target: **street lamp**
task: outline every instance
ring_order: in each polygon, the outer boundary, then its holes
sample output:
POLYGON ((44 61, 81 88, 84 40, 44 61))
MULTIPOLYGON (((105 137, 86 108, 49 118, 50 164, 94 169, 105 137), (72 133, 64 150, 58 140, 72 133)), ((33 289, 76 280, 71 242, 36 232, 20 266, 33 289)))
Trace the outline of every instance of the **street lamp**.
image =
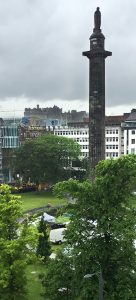
POLYGON ((88 279, 94 276, 94 275, 98 276, 99 282, 99 300, 103 300, 104 299, 103 296, 103 287, 104 283, 101 268, 99 272, 96 272, 91 274, 87 274, 83 276, 85 277, 83 278, 88 279))

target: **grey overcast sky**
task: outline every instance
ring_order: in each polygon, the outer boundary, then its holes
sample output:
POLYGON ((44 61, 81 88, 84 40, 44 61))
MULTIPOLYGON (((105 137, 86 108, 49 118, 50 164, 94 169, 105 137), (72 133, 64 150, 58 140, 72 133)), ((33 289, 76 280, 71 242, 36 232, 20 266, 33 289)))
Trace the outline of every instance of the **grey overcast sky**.
POLYGON ((25 107, 35 107, 38 103, 42 107, 58 105, 65 111, 69 109, 88 110, 88 59, 82 56, 82 52, 89 49, 89 38, 93 29, 93 18, 96 7, 99 6, 102 14, 102 31, 106 38, 105 43, 106 50, 112 51, 113 55, 106 59, 106 110, 107 114, 119 114, 130 110, 136 106, 136 20, 135 16, 136 12, 136 0, 68 0, 0 0, 0 106, 1 116, 7 115, 11 109, 11 115, 14 110, 16 115, 22 115, 25 107))

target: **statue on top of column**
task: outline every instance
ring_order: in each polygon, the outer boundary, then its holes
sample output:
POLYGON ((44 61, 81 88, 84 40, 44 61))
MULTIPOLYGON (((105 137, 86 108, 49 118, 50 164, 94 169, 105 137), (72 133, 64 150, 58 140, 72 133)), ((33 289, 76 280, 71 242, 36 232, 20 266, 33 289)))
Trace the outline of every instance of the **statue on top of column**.
POLYGON ((101 12, 100 11, 98 6, 94 14, 94 30, 100 30, 101 24, 101 12))

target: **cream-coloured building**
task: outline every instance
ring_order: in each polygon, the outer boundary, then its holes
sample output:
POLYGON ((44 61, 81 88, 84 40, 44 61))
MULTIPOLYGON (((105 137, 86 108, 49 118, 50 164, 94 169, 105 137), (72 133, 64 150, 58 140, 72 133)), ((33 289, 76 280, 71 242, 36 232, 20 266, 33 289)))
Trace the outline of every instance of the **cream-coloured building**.
MULTIPOLYGON (((136 110, 134 109, 133 109, 130 114, 125 114, 121 116, 112 116, 106 117, 105 124, 105 157, 106 159, 113 158, 117 158, 125 154, 136 153, 136 110)), ((78 142, 81 148, 81 154, 82 158, 90 156, 89 155, 89 124, 87 120, 86 122, 70 123, 69 122, 68 126, 62 127, 58 127, 54 129, 54 134, 60 136, 64 136, 68 138, 71 138, 78 142)))

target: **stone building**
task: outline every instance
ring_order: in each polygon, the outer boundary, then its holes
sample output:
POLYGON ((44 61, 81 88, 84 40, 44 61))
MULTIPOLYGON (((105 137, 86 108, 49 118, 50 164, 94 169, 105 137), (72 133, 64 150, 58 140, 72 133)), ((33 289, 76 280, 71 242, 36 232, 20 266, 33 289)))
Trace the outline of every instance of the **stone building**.
POLYGON ((28 119, 29 124, 33 126, 52 126, 67 125, 68 122, 72 122, 83 121, 84 118, 88 116, 88 113, 85 111, 81 111, 73 110, 66 112, 62 112, 62 109, 56 106, 51 107, 41 108, 40 108, 38 104, 36 108, 25 108, 24 115, 24 117, 28 119))

